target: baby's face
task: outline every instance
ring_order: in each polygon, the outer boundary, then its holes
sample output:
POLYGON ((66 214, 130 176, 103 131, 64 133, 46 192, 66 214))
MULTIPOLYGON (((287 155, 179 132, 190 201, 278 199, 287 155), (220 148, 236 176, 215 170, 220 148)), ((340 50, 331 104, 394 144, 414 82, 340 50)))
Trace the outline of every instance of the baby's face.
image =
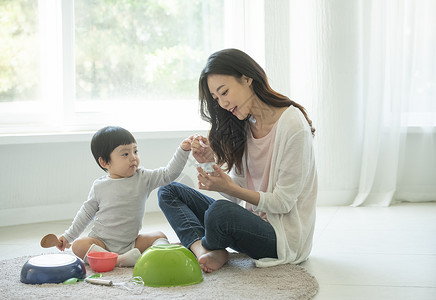
POLYGON ((106 167, 109 173, 111 178, 117 179, 130 177, 134 175, 140 163, 140 158, 138 152, 136 142, 128 145, 121 145, 113 150, 110 156, 110 161, 106 167))

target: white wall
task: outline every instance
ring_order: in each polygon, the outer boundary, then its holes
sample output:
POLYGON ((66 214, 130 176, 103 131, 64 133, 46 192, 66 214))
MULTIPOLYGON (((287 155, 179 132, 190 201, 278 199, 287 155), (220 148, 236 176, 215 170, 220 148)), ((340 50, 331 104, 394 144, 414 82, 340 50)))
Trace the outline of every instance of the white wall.
MULTIPOLYGON (((93 180, 105 174, 95 162, 90 151, 89 140, 90 134, 81 141, 63 142, 48 141, 27 143, 0 144, 0 226, 69 219, 73 218, 80 206, 86 199, 93 180)), ((406 142, 404 166, 399 182, 399 198, 407 199, 407 195, 419 191, 423 196, 423 200, 430 200, 436 181, 435 171, 436 167, 436 132, 430 140, 422 141, 420 132, 411 132, 406 142)), ((318 205, 345 205, 350 204, 357 192, 357 180, 352 163, 348 159, 354 155, 346 155, 346 159, 340 159, 344 154, 333 149, 339 149, 347 143, 346 139, 331 149, 330 157, 318 154, 320 181, 324 183, 320 188, 318 205), (329 162, 319 162, 319 155, 329 162)), ((137 139, 141 158, 141 165, 151 169, 166 165, 182 139, 187 133, 173 133, 171 137, 141 137, 137 139)), ((197 181, 194 161, 192 155, 179 180, 183 183, 196 186, 197 181)), ((146 210, 150 212, 159 210, 155 189, 147 201, 146 210)), ((207 193, 215 198, 220 196, 216 193, 207 193)))
MULTIPOLYGON (((105 174, 95 162, 90 150, 90 144, 91 133, 78 138, 66 137, 45 138, 41 137, 14 139, 14 144, 0 144, 0 226, 60 220, 73 218, 81 205, 87 198, 91 185, 95 179, 105 174), (24 142, 29 139, 31 143, 24 142), (56 142, 60 139, 64 141, 56 142), (66 141, 71 139, 76 141, 66 141)), ((162 137, 158 135, 150 137, 145 136, 137 138, 141 159, 141 165, 147 168, 156 168, 167 165, 178 145, 187 134, 183 133, 166 134, 170 137, 162 137)), ((191 155, 188 163, 179 179, 181 182, 192 185, 196 182, 196 169, 191 155)), ((155 211, 159 210, 157 202, 157 190, 154 190, 147 201, 146 211, 155 211)), ((212 196, 217 193, 208 193, 212 196)))
POLYGON ((409 132, 404 149, 404 158, 400 166, 398 181, 398 187, 395 198, 401 201, 412 201, 416 202, 423 201, 436 201, 436 129, 434 129, 432 134, 426 134, 422 131, 418 129, 409 132))

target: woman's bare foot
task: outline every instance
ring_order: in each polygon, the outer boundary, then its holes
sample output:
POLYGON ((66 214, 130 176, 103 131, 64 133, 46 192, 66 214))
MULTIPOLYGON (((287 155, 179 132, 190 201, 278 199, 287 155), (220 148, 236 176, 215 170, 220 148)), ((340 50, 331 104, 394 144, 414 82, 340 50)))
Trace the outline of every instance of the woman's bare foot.
POLYGON ((205 272, 209 273, 220 269, 228 260, 229 254, 225 249, 217 250, 210 251, 210 250, 204 248, 201 244, 201 240, 198 240, 192 244, 190 248, 197 258, 201 268, 205 272))
POLYGON ((225 250, 216 250, 205 253, 197 259, 203 271, 209 273, 217 270, 221 268, 228 260, 229 255, 227 251, 225 250))

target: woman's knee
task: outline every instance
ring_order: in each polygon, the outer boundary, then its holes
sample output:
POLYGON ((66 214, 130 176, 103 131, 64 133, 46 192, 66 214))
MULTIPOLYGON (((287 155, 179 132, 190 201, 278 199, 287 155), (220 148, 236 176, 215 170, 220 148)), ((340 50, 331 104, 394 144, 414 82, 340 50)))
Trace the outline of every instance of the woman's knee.
POLYGON ((172 187, 172 183, 169 184, 164 186, 163 186, 158 189, 158 198, 161 199, 163 195, 164 196, 166 195, 171 191, 172 187))
POLYGON ((185 191, 186 193, 186 191, 191 188, 187 186, 178 182, 173 182, 169 184, 158 189, 158 203, 160 207, 162 203, 170 201, 171 202, 178 198, 185 191))
POLYGON ((187 186, 177 182, 173 182, 169 184, 161 187, 158 190, 158 196, 165 195, 173 193, 177 193, 177 190, 186 188, 187 186))
POLYGON ((167 185, 163 186, 158 189, 158 201, 159 207, 163 201, 164 202, 168 200, 172 200, 173 196, 175 183, 174 182, 167 185))

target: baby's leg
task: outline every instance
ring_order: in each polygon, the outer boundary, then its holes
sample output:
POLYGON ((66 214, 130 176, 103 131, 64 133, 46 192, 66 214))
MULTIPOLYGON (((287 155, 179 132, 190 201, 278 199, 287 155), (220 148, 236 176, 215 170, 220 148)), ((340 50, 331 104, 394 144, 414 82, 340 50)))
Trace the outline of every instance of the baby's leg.
POLYGON ((138 250, 142 253, 143 252, 151 246, 158 240, 160 239, 164 239, 168 242, 166 235, 163 233, 159 231, 154 231, 156 232, 152 232, 143 234, 139 234, 135 242, 135 248, 140 249, 138 250))
POLYGON ((124 267, 131 267, 135 265, 141 254, 143 252, 157 241, 161 243, 168 243, 166 236, 162 232, 156 231, 158 232, 153 232, 144 234, 140 234, 135 241, 135 248, 132 249, 123 254, 118 256, 117 262, 117 266, 124 267))
POLYGON ((91 246, 92 244, 96 244, 104 249, 106 249, 106 247, 104 243, 98 239, 90 237, 83 237, 73 242, 72 246, 72 250, 74 254, 82 259, 84 259, 86 254, 91 246))

